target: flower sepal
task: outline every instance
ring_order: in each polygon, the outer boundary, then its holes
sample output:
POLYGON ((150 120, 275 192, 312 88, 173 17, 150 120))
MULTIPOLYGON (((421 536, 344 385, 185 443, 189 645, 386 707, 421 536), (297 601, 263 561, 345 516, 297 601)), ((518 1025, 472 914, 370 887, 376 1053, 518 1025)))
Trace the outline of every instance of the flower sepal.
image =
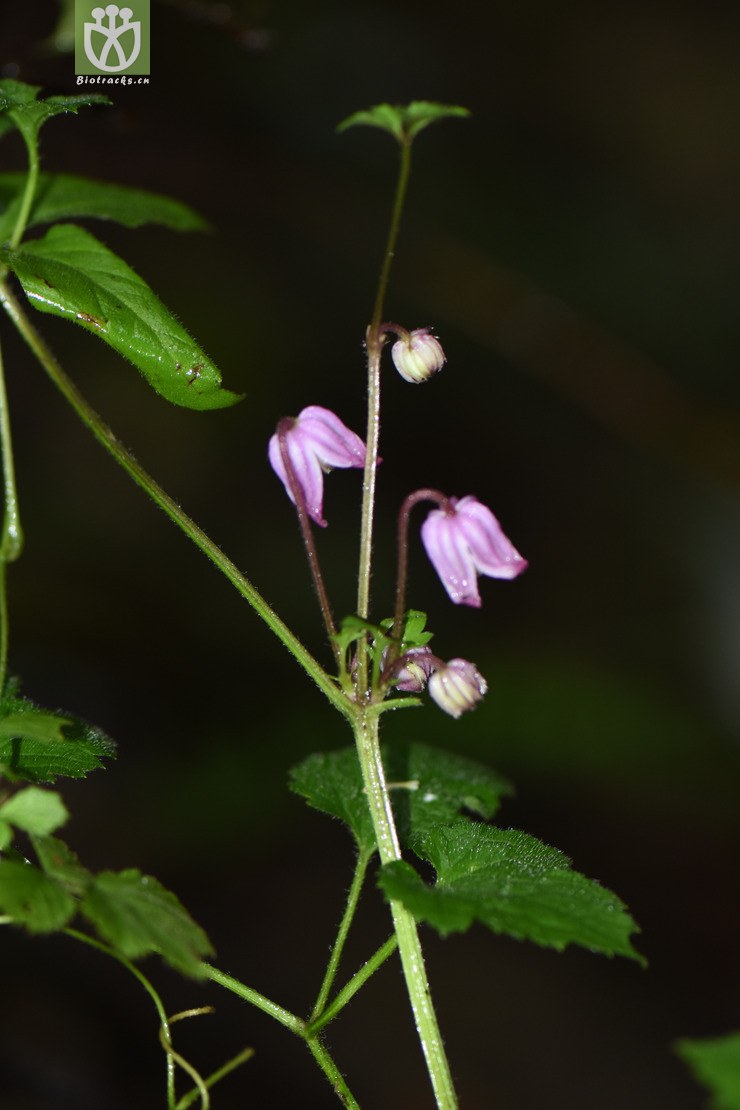
POLYGON ((421 527, 421 538, 427 553, 452 602, 479 608, 481 603, 476 574, 507 580, 515 578, 527 568, 528 564, 504 533, 497 519, 489 508, 472 496, 466 496, 460 499, 450 497, 442 507, 431 511, 421 527))
POLYGON ((282 482, 291 501, 301 500, 309 518, 321 527, 326 527, 327 522, 323 518, 323 475, 334 468, 363 468, 365 464, 366 446, 359 436, 344 425, 337 415, 322 406, 308 406, 295 418, 286 418, 280 421, 277 431, 270 439, 268 453, 270 464, 282 482))

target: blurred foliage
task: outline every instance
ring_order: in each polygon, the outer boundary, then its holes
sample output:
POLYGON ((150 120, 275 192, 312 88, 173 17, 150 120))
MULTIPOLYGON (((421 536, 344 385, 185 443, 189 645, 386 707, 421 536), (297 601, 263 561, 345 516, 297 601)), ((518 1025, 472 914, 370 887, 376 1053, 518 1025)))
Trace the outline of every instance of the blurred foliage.
POLYGON ((740 1105, 740 1034, 735 1033, 727 1036, 704 1041, 688 1040, 679 1041, 676 1047, 679 1054, 689 1065, 696 1076, 712 1093, 711 1110, 736 1110, 740 1105))

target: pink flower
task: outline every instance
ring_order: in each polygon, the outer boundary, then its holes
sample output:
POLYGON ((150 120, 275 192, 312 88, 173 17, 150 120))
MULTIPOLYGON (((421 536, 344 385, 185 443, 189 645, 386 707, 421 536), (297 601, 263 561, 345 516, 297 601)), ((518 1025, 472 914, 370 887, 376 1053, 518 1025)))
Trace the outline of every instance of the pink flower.
POLYGON ((456 657, 437 669, 429 678, 428 687, 429 694, 441 709, 457 719, 465 712, 474 708, 487 692, 487 682, 472 663, 456 657))
POLYGON ((501 579, 512 579, 524 571, 528 564, 519 554, 505 535, 493 513, 473 496, 466 496, 461 499, 449 498, 448 507, 431 511, 421 528, 421 537, 428 555, 453 603, 479 607, 481 603, 477 582, 477 573, 501 579))
POLYGON ((282 421, 269 443, 268 455, 271 466, 282 482, 291 501, 296 504, 293 489, 283 458, 283 447, 286 451, 294 480, 303 499, 308 516, 317 524, 325 528, 327 522, 323 518, 323 473, 335 468, 365 467, 366 445, 356 434, 346 427, 334 413, 320 406, 308 406, 296 417, 282 421))

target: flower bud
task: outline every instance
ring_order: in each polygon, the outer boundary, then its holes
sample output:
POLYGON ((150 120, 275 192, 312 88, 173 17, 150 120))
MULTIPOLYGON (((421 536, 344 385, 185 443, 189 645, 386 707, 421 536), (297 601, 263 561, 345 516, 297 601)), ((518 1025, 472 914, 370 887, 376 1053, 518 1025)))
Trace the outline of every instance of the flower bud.
POLYGON ((432 674, 428 682, 428 689, 431 696, 440 708, 457 719, 465 712, 473 709, 486 693, 488 688, 486 681, 471 662, 457 658, 451 660, 432 674))
POLYGON ((391 350, 392 359, 399 373, 406 381, 417 384, 425 381, 440 370, 446 361, 443 349, 437 338, 433 336, 428 328, 415 329, 405 338, 397 340, 391 350))
POLYGON ((418 693, 424 689, 435 664, 435 659, 428 647, 424 646, 409 649, 399 660, 400 666, 392 681, 392 685, 401 692, 418 693))

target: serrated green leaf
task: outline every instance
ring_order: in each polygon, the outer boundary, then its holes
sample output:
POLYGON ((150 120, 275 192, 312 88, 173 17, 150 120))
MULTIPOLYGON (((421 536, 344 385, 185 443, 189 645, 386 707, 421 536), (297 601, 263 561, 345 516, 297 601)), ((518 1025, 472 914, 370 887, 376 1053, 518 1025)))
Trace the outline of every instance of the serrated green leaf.
POLYGON ((13 831, 11 826, 4 821, 0 819, 0 852, 4 851, 11 843, 13 838, 13 831))
POLYGON ((355 126, 371 126, 384 130, 389 133, 401 143, 412 140, 423 129, 436 121, 447 118, 464 118, 470 115, 467 109, 457 106, 444 105, 426 101, 415 101, 405 105, 392 105, 385 103, 374 106, 367 110, 359 111, 349 116, 338 125, 337 130, 341 132, 355 126))
POLYGON ((417 918, 433 925, 443 935, 468 929, 476 920, 494 931, 560 950, 573 943, 602 954, 627 956, 645 963, 628 938, 638 929, 619 899, 599 884, 572 870, 566 856, 523 833, 461 820, 452 825, 435 827, 412 841, 416 853, 433 864, 438 877, 435 886, 427 885, 410 865, 402 861, 383 867, 379 882, 387 898, 400 900, 417 918))
POLYGON ((0 256, 19 279, 29 300, 38 310, 68 319, 96 335, 133 363, 159 394, 175 404, 201 411, 229 406, 241 399, 238 395, 221 388, 221 376, 216 366, 194 342, 148 286, 126 263, 85 230, 69 224, 60 224, 51 228, 42 239, 27 242, 19 251, 1 250, 0 256))
POLYGON ((156 952, 175 969, 194 977, 203 977, 201 959, 214 951, 205 933, 192 919, 174 894, 164 888, 157 880, 133 868, 117 873, 104 871, 93 879, 81 903, 80 911, 95 927, 104 939, 128 958, 134 959, 156 952))
POLYGON ((24 925, 32 932, 52 932, 65 926, 75 912, 75 901, 68 892, 33 865, 15 860, 1 860, 0 865, 0 911, 10 915, 20 924, 24 925))
POLYGON ((61 114, 71 113, 76 114, 80 107, 111 104, 108 97, 98 94, 83 94, 71 96, 54 96, 41 100, 36 99, 41 89, 10 78, 0 79, 0 118, 9 119, 21 132, 27 142, 34 143, 42 125, 50 119, 61 114))
POLYGON ((54 782, 57 777, 84 778, 90 771, 104 767, 103 759, 114 757, 115 745, 103 732, 79 720, 39 709, 30 701, 16 696, 12 687, 0 704, 0 774, 13 781, 54 782))
POLYGON ((712 1092, 711 1110, 740 1110, 740 1031, 722 1037, 709 1039, 683 1039, 676 1044, 676 1051, 689 1066, 697 1079, 712 1092))
MULTIPOLYGON (((496 813, 501 798, 512 791, 510 785, 494 771, 465 757, 420 744, 395 743, 383 746, 383 759, 400 840, 405 845, 436 824, 452 822, 464 809, 488 819, 496 813)), ((374 849, 375 839, 355 748, 348 748, 335 752, 312 755, 291 772, 291 789, 305 798, 312 807, 340 819, 348 826, 362 851, 374 849)))
POLYGON ((25 107, 35 102, 42 86, 33 86, 12 78, 2 78, 0 82, 0 113, 5 113, 15 109, 25 107))
POLYGON ((42 870, 50 878, 55 880, 71 893, 81 896, 92 881, 93 876, 80 862, 75 853, 62 841, 54 837, 32 837, 32 843, 42 870))
POLYGON ((70 816, 59 794, 31 786, 19 791, 0 807, 0 819, 29 834, 43 837, 48 835, 64 824, 70 816))
POLYGON ((402 784, 392 788, 391 797, 399 836, 403 845, 414 847, 417 838, 435 826, 452 823, 463 811, 487 820, 497 814, 502 798, 513 794, 511 784, 494 770, 464 756, 419 743, 394 743, 383 746, 383 759, 388 782, 402 784))
POLYGON ((347 748, 329 753, 315 753, 291 770, 289 782, 290 789, 304 798, 313 808, 343 821, 354 837, 361 852, 371 852, 375 846, 375 838, 367 799, 363 788, 362 777, 355 748, 347 748))
MULTIPOLYGON (((77 217, 111 220, 133 229, 148 224, 156 224, 178 231, 194 231, 207 229, 209 225, 195 211, 185 204, 169 197, 139 189, 67 174, 40 174, 34 200, 27 224, 27 228, 77 217)), ((20 173, 0 174, 0 243, 4 242, 13 231, 26 176, 20 173)))

